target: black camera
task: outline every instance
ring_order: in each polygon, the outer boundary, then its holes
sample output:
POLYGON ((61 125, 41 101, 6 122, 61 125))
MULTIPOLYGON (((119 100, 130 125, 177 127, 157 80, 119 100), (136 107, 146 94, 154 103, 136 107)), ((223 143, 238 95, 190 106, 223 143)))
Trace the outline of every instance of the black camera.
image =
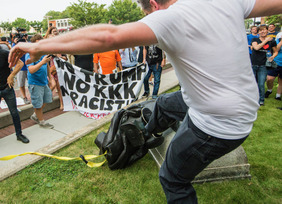
POLYGON ((50 55, 47 55, 47 57, 51 57, 55 58, 56 56, 52 54, 48 54, 50 55))
POLYGON ((26 38, 28 35, 25 33, 22 32, 26 32, 26 29, 22 28, 16 28, 17 32, 14 37, 15 38, 19 39, 17 40, 17 44, 19 42, 26 42, 27 41, 26 38))

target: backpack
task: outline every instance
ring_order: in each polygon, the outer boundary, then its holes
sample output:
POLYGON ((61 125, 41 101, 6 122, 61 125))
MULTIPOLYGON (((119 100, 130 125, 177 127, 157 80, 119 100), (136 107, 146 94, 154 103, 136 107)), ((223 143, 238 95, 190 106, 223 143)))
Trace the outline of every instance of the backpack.
POLYGON ((147 132, 145 128, 146 123, 144 118, 149 118, 151 114, 155 104, 155 100, 151 100, 136 104, 135 104, 126 109, 121 109, 115 113, 111 121, 111 124, 107 133, 103 132, 100 133, 95 140, 95 144, 100 148, 100 154, 107 152, 105 156, 108 162, 109 168, 113 170, 116 169, 122 169, 130 165, 136 161, 140 159, 148 153, 148 149, 154 148, 162 144, 164 140, 163 135, 154 135, 147 132), (149 111, 143 112, 142 110, 146 107, 149 111))

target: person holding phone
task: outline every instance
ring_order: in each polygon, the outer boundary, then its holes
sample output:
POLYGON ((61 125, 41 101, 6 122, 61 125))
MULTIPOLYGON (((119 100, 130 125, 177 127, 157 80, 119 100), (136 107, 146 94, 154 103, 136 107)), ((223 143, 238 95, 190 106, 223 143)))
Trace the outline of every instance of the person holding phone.
MULTIPOLYGON (((31 97, 31 102, 34 108, 34 112, 31 116, 30 119, 31 119, 40 125, 40 127, 52 129, 54 126, 44 120, 43 115, 43 107, 44 109, 46 103, 51 103, 52 101, 52 92, 48 85, 49 85, 48 77, 50 80, 51 78, 51 74, 47 64, 51 60, 52 56, 53 55, 43 55, 38 61, 28 64, 27 63, 28 71, 28 78, 29 90, 31 97)), ((34 43, 39 41, 44 38, 39 34, 35 34, 31 39, 31 42, 34 43)), ((26 56, 26 60, 30 59, 30 56, 27 52, 26 56)))

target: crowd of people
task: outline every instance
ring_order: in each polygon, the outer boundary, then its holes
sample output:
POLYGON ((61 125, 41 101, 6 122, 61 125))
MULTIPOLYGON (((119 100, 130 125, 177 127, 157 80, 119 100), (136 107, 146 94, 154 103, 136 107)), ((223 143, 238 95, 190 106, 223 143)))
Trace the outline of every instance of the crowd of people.
POLYGON ((272 92, 274 81, 277 76, 278 80, 278 85, 276 94, 274 99, 281 101, 282 87, 282 52, 281 48, 282 44, 281 37, 282 39, 282 32, 278 33, 274 24, 270 24, 268 27, 267 25, 253 26, 251 28, 251 33, 247 36, 249 47, 249 52, 251 60, 254 75, 256 79, 258 85, 259 91, 259 103, 261 106, 265 104, 265 98, 268 98, 272 92), (265 83, 268 89, 265 92, 265 83))
MULTIPOLYGON (((43 56, 36 62, 26 64, 26 62, 29 58, 29 53, 26 54, 21 57, 21 61, 23 65, 20 70, 15 69, 11 74, 11 76, 16 76, 18 86, 22 97, 25 104, 32 104, 35 112, 29 117, 42 128, 53 128, 55 126, 45 121, 43 115, 43 109, 47 103, 51 103, 52 99, 53 91, 56 91, 59 97, 60 105, 60 109, 63 110, 63 102, 62 95, 54 62, 54 58, 58 57, 70 62, 75 65, 90 72, 93 72, 101 74, 109 74, 121 71, 135 66, 140 63, 147 63, 149 71, 144 81, 145 92, 142 97, 149 97, 149 84, 148 79, 154 75, 154 85, 152 98, 156 99, 157 97, 162 69, 165 64, 165 58, 163 52, 155 46, 145 47, 141 46, 120 49, 106 52, 83 55, 76 55, 56 54, 43 56), (27 81, 28 85, 28 88, 30 99, 28 99, 25 86, 27 81), (154 51, 158 49, 158 53, 154 51)), ((4 37, 1 38, 0 49, 8 51, 4 57, 8 57, 9 50, 20 42, 35 43, 41 40, 51 38, 59 35, 57 28, 51 25, 43 37, 41 34, 36 34, 29 39, 24 29, 21 29, 21 33, 12 37, 12 45, 8 42, 8 38, 4 37)), ((19 120, 13 119, 18 139, 25 143, 30 140, 19 131, 20 128, 19 120)), ((10 106, 10 104, 5 96, 2 96, 6 102, 13 118, 18 118, 19 116, 14 108, 10 106)), ((2 80, 3 85, 8 84, 6 80, 2 80)), ((4 78, 6 78, 10 75, 5 74, 4 78)), ((8 68, 8 64, 6 63, 4 67, 8 68)), ((12 100, 16 103, 16 97, 12 100)))
MULTIPOLYGON (((239 146, 248 138, 257 117, 258 106, 264 104, 265 93, 261 84, 266 72, 266 65, 274 67, 275 63, 271 63, 279 56, 277 45, 273 38, 267 36, 266 27, 260 26, 258 32, 259 36, 251 41, 252 52, 250 61, 243 19, 248 18, 281 14, 282 10, 281 0, 273 0, 269 2, 262 0, 232 0, 228 1, 220 0, 216 1, 182 0, 139 0, 146 17, 137 22, 117 26, 108 24, 88 26, 68 33, 34 43, 20 43, 13 48, 9 55, 10 67, 15 66, 24 53, 29 53, 28 64, 35 63, 34 68, 39 60, 46 62, 51 59, 47 55, 65 53, 76 55, 81 53, 85 54, 102 53, 114 50, 144 45, 148 46, 158 44, 158 48, 165 52, 173 66, 181 86, 181 91, 160 95, 157 99, 153 111, 145 127, 146 134, 157 135, 178 121, 182 121, 167 149, 166 157, 160 169, 159 178, 167 199, 167 203, 198 203, 196 192, 191 183, 197 175, 213 161, 230 152, 239 146), (253 74, 256 74, 256 79, 261 78, 257 83, 253 74), (90 33, 82 39, 81 36, 86 33, 90 33), (227 24, 230 29, 225 29, 227 24), (212 35, 206 35, 207 31, 212 35), (267 51, 271 52, 271 56, 267 51)), ((162 63, 158 60, 151 67, 151 72, 162 63)), ((151 48, 143 49, 148 54, 151 48)))

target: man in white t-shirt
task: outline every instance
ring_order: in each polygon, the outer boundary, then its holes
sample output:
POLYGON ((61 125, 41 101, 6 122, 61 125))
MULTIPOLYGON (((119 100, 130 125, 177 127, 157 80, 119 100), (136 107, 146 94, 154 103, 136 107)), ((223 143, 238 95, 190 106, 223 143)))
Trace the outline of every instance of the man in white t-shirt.
POLYGON ((160 180, 167 198, 167 203, 197 203, 196 193, 191 184, 194 177, 206 167, 209 163, 236 148, 244 141, 251 131, 252 127, 257 115, 258 103, 258 90, 253 75, 249 58, 247 41, 245 33, 244 19, 247 18, 280 14, 282 10, 281 0, 265 1, 261 0, 149 0, 139 0, 144 11, 147 15, 142 21, 120 25, 95 25, 73 31, 64 35, 44 40, 36 44, 19 44, 12 49, 10 56, 11 67, 24 53, 29 52, 31 58, 27 63, 38 60, 42 54, 66 53, 73 54, 99 53, 119 48, 156 44, 166 52, 168 59, 174 67, 181 86, 181 92, 160 96, 156 102, 156 106, 147 126, 148 132, 155 133, 161 131, 178 120, 184 120, 181 125, 167 150, 166 158, 160 170, 160 180), (225 29, 227 24, 230 29, 225 29), (83 35, 90 32, 90 35, 83 35))

